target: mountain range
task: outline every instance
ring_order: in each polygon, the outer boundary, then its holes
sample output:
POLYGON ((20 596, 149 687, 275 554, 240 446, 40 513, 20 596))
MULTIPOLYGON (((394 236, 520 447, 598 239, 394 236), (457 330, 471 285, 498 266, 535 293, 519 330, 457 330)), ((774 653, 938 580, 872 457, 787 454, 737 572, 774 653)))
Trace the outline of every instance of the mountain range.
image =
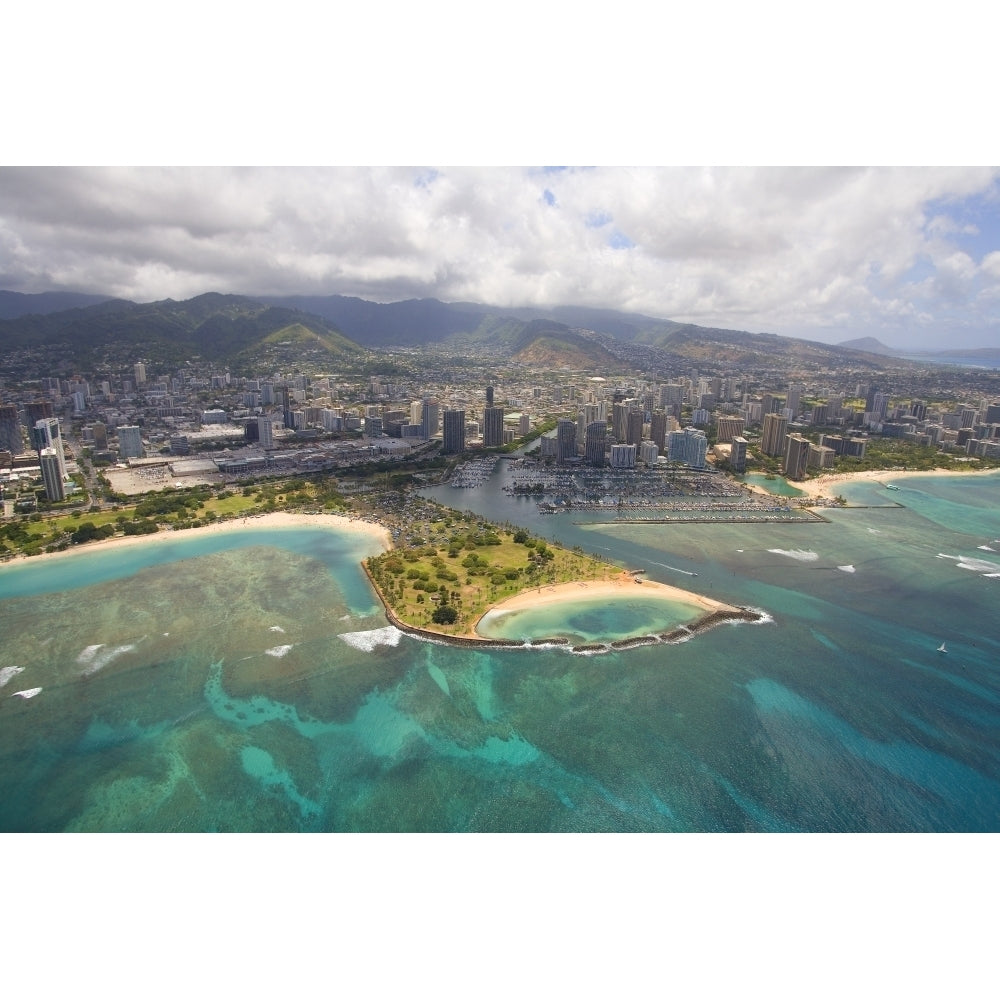
POLYGON ((56 293, 36 295, 0 291, 0 350, 7 359, 12 351, 55 350, 67 364, 93 369, 113 357, 139 357, 174 364, 197 358, 229 366, 266 360, 292 365, 306 357, 331 360, 376 351, 437 345, 469 358, 484 353, 549 369, 595 370, 609 373, 680 366, 787 369, 789 373, 843 367, 880 372, 888 364, 905 365, 899 354, 870 337, 835 345, 775 335, 704 327, 614 310, 573 307, 505 309, 473 303, 446 303, 429 298, 384 304, 343 296, 254 297, 208 293, 179 303, 170 299, 149 303, 56 293))

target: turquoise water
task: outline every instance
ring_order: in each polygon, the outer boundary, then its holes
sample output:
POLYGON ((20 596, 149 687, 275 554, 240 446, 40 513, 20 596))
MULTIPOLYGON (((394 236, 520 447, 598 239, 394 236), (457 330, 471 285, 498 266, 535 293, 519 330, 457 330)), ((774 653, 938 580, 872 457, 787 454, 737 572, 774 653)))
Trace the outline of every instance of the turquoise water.
POLYGON ((476 628, 482 635, 494 638, 531 640, 542 638, 559 638, 575 643, 590 643, 661 634, 693 621, 704 614, 704 610, 690 605, 670 602, 655 598, 638 596, 588 597, 585 588, 581 588, 580 595, 569 608, 563 605, 536 606, 514 611, 499 610, 487 613, 476 628))
POLYGON ((794 486, 782 477, 773 477, 769 478, 763 474, 748 474, 741 478, 742 482, 764 489, 774 495, 788 497, 797 497, 805 495, 803 491, 794 486))
MULTIPOLYGON (((464 649, 415 640, 388 626, 358 564, 374 543, 322 528, 241 531, 0 568, 0 829, 7 830, 961 831, 996 831, 1000 818, 1000 476, 900 479, 890 506, 829 510, 827 522, 724 524, 607 524, 538 515, 536 506, 498 491, 506 470, 501 462, 490 489, 426 491, 431 495, 646 570, 648 577, 768 613, 763 624, 725 624, 678 645, 643 646, 586 657, 560 649, 464 649)), ((639 602, 626 608, 580 606, 546 624, 586 637, 610 627, 642 633, 651 612, 639 602)), ((860 483, 842 490, 852 502, 885 502, 885 488, 860 483)))

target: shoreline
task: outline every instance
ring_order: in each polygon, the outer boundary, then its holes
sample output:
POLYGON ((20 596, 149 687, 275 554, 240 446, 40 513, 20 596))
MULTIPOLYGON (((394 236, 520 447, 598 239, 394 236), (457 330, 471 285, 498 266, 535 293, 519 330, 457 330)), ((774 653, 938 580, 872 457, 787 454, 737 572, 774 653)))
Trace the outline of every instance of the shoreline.
POLYGON ((639 582, 625 570, 618 579, 607 581, 575 581, 529 589, 497 603, 482 613, 468 632, 455 634, 439 631, 431 627, 414 625, 401 620, 387 604, 369 572, 366 563, 362 562, 364 572, 380 601, 388 621, 402 632, 423 639, 461 647, 493 647, 513 649, 527 649, 551 646, 564 646, 569 652, 593 654, 627 649, 632 647, 660 643, 670 644, 686 641, 705 631, 723 623, 746 622, 755 623, 769 619, 761 611, 727 604, 684 589, 650 580, 639 582), (590 593, 586 596, 611 599, 622 596, 637 584, 643 588, 642 594, 649 594, 674 604, 680 603, 701 610, 701 614, 686 624, 676 626, 669 631, 625 638, 600 640, 575 645, 565 638, 537 637, 529 640, 488 637, 475 630, 487 615, 497 610, 512 610, 571 602, 581 596, 581 588, 586 588, 590 593))
POLYGON ((328 527, 381 540, 387 550, 392 548, 392 537, 387 527, 375 522, 340 514, 310 514, 277 511, 224 520, 208 525, 177 530, 167 530, 145 535, 121 536, 88 542, 82 545, 71 546, 60 552, 47 552, 32 556, 17 554, 0 564, 0 572, 4 566, 36 565, 48 560, 86 553, 106 552, 136 545, 151 544, 168 539, 195 537, 210 534, 219 534, 251 529, 278 529, 292 527, 328 527))
POLYGON ((486 615, 496 612, 512 612, 525 609, 573 603, 576 599, 613 599, 630 594, 645 597, 652 596, 674 604, 681 604, 710 613, 723 612, 734 612, 741 609, 679 587, 650 580, 639 580, 627 572, 623 572, 620 577, 606 581, 572 581, 562 584, 553 584, 523 591, 491 606, 475 622, 469 635, 482 635, 476 631, 486 615))
POLYGON ((870 470, 822 475, 813 479, 787 481, 812 500, 824 498, 832 499, 836 494, 835 490, 830 492, 832 487, 859 482, 893 482, 897 480, 921 477, 948 477, 981 476, 1000 474, 999 469, 953 470, 936 469, 932 470, 870 470))

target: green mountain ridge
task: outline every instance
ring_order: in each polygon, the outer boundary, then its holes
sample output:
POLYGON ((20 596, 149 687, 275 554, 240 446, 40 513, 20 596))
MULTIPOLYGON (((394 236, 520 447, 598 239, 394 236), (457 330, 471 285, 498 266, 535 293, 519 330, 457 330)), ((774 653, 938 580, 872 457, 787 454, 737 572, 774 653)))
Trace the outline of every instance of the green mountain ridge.
POLYGON ((119 300, 43 315, 30 315, 0 322, 0 344, 5 349, 59 348, 60 355, 66 362, 89 368, 102 359, 118 354, 139 355, 161 361, 179 363, 195 357, 224 364, 266 353, 281 354, 282 343, 308 344, 310 349, 331 357, 362 353, 362 347, 346 338, 327 320, 288 308, 271 306, 248 297, 209 293, 184 301, 165 300, 141 304, 119 300))
MULTIPOLYGON (((629 348, 645 348, 660 352, 660 363, 677 364, 724 360, 735 365, 787 365, 794 370, 847 365, 881 371, 889 364, 907 364, 897 357, 777 335, 698 326, 634 313, 580 306, 500 308, 465 302, 447 304, 431 298, 383 304, 335 295, 328 296, 269 298, 265 301, 306 307, 335 323, 349 337, 368 346, 419 346, 438 343, 486 344, 519 355, 526 349, 522 339, 526 330, 540 330, 531 324, 543 322, 566 331, 589 331, 601 337, 610 357, 627 356, 629 348)), ((622 363, 620 359, 612 364, 617 371, 622 363)), ((547 353, 539 347, 539 357, 547 353)))
POLYGON ((562 368, 573 370, 592 370, 596 369, 620 371, 625 369, 624 364, 602 345, 574 332, 563 324, 542 319, 530 321, 512 343, 513 360, 549 369, 562 368))
POLYGON ((712 328, 603 309, 572 307, 511 309, 425 299, 383 304, 345 296, 261 298, 210 292, 181 302, 169 299, 143 304, 114 299, 83 307, 0 320, 0 350, 9 358, 39 349, 58 353, 62 367, 94 368, 127 355, 177 365, 195 357, 218 364, 240 366, 255 363, 294 364, 303 360, 323 361, 361 353, 430 346, 451 348, 457 357, 474 357, 478 350, 542 367, 614 371, 714 366, 783 369, 790 374, 841 366, 873 371, 914 364, 893 354, 857 349, 869 344, 833 345, 770 334, 712 328))

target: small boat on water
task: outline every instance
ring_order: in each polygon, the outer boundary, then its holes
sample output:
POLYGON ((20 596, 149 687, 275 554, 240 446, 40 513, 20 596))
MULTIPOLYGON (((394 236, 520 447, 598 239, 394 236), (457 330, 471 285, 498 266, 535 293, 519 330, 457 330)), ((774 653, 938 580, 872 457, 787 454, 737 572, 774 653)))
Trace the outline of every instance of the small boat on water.
POLYGON ((946 648, 945 642, 941 642, 943 643, 938 647, 937 651, 940 653, 946 653, 948 652, 946 648))
POLYGON ((885 488, 889 490, 895 491, 899 491, 899 487, 892 484, 885 484, 885 488))

